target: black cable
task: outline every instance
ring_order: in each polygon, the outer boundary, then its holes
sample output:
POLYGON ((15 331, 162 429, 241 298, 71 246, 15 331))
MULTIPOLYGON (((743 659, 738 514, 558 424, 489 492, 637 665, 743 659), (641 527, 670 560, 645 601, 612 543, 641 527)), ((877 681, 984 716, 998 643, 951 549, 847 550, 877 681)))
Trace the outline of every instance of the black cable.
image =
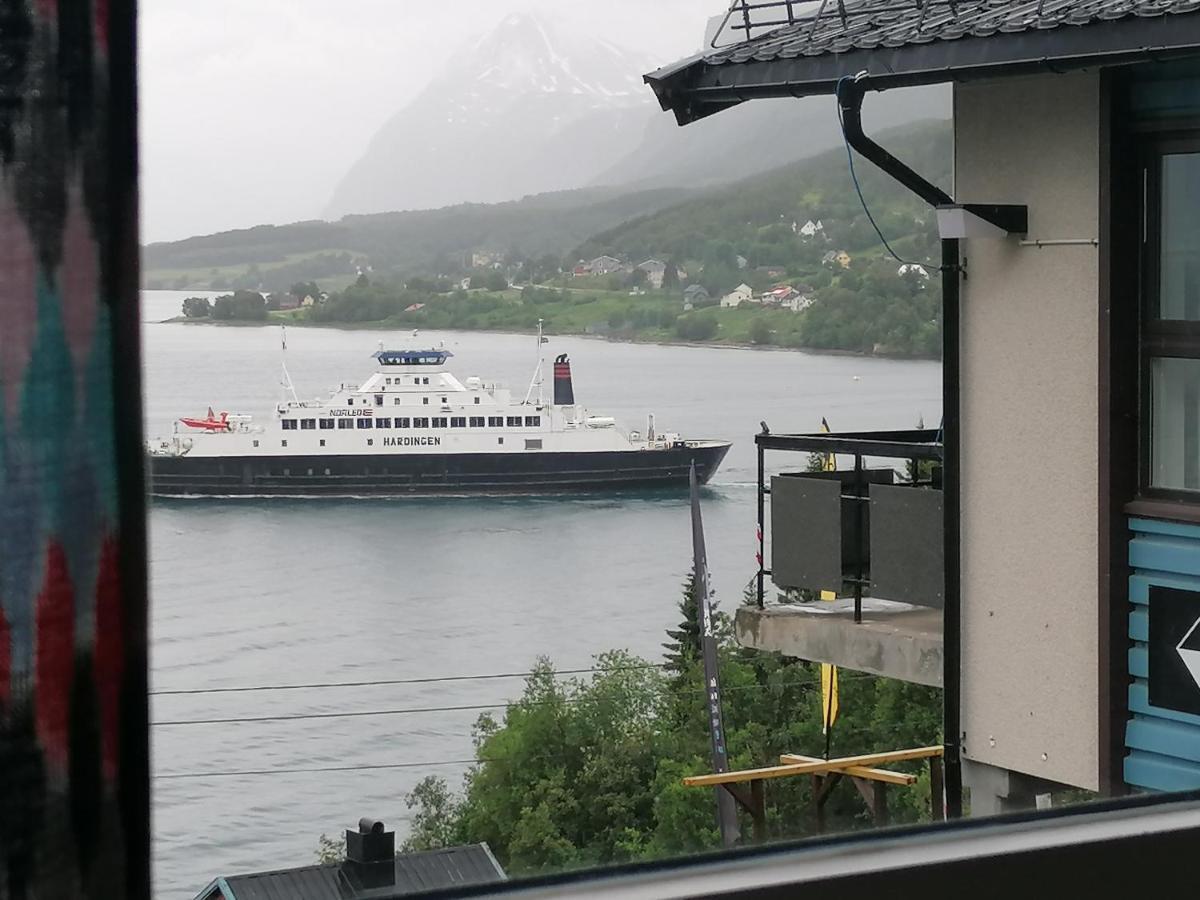
POLYGON ((230 777, 270 775, 306 774, 418 768, 432 768, 451 765, 465 765, 479 763, 502 762, 503 758, 486 758, 484 759, 469 759, 371 765, 362 765, 254 770, 220 770, 208 772, 153 774, 153 778, 166 780, 181 779, 230 777))
MULTIPOLYGON (((411 708, 323 713, 306 713, 260 716, 180 720, 167 720, 151 722, 151 727, 177 727, 203 725, 220 725, 370 717, 466 711, 481 711, 495 709, 509 709, 523 705, 522 701, 503 701, 489 704, 411 708)), ((723 693, 754 689, 778 687, 815 687, 820 681, 807 680, 780 684, 754 684, 723 688, 723 693)), ((592 698, 563 698, 559 701, 567 704, 589 702, 592 698)), ((842 677, 847 679, 873 677, 867 672, 842 677)), ((706 689, 689 690, 685 693, 706 693, 706 689)))
MULTIPOLYGON (((837 102, 838 115, 841 132, 848 159, 849 169, 853 184, 863 209, 872 227, 889 254, 902 265, 917 266, 924 270, 928 264, 917 263, 903 259, 892 248, 876 222, 869 208, 862 191, 856 172, 852 149, 846 135, 840 98, 837 102)), ((839 89, 842 82, 854 80, 852 76, 843 76, 838 83, 839 89)))
MULTIPOLYGON (((350 682, 336 682, 284 685, 242 686, 238 687, 156 690, 149 692, 151 696, 179 696, 301 690, 353 687, 395 686, 519 678, 527 678, 538 673, 530 672, 514 672, 474 675, 446 676, 420 678, 350 682)), ((558 670, 550 674, 557 676, 606 672, 638 671, 665 667, 664 663, 621 667, 558 670)))

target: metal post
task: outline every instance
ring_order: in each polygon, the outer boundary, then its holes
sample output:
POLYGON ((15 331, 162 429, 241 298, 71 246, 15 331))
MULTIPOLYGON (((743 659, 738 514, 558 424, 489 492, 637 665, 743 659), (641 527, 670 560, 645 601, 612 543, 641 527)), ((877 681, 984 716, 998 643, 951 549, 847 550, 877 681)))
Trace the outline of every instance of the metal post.
POLYGON ((936 757, 930 757, 929 761, 930 773, 930 785, 931 817, 934 822, 941 822, 946 820, 943 769, 943 759, 936 757))
POLYGON ((757 443, 757 520, 758 560, 757 583, 757 605, 761 610, 764 606, 764 576, 765 556, 764 543, 765 493, 765 468, 764 449, 761 443, 757 443))
POLYGON ((857 625, 862 623, 862 595, 865 570, 863 556, 864 518, 865 488, 863 482, 863 459, 861 453, 855 453, 855 495, 854 511, 855 520, 854 535, 855 569, 856 574, 854 589, 854 620, 857 625))
POLYGON ((960 352, 960 245, 957 239, 942 240, 943 316, 943 486, 944 510, 944 558, 945 574, 943 619, 944 639, 944 722, 946 815, 949 819, 962 816, 961 725, 961 571, 960 548, 961 501, 960 352))

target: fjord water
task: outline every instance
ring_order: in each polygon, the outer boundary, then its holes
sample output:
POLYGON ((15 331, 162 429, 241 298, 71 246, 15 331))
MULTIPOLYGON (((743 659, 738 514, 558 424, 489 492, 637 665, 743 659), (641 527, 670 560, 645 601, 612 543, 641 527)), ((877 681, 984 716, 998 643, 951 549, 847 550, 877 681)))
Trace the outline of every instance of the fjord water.
MULTIPOLYGON (((677 621, 679 588, 691 565, 687 492, 590 497, 319 500, 154 501, 151 511, 152 691, 167 691, 324 682, 356 682, 524 672, 543 654, 561 668, 587 668, 597 653, 620 647, 657 660, 666 628, 677 621)), ((155 897, 192 898, 213 876, 311 864, 322 832, 332 837, 367 814, 407 832, 406 793, 427 774, 442 775, 456 788, 472 754, 471 729, 480 708, 357 717, 153 727, 155 897), (403 766, 287 775, 278 770, 403 766)), ((548 359, 565 352, 572 358, 577 400, 631 429, 645 429, 645 413, 654 412, 659 430, 735 442, 702 500, 712 578, 723 609, 736 606, 755 569, 755 433, 764 419, 775 432, 816 431, 825 415, 836 430, 903 428, 940 419, 940 369, 936 363, 798 353, 628 344, 556 336, 546 347, 548 359)), ((147 291, 143 296, 146 430, 149 436, 170 433, 173 420, 213 409, 267 417, 280 394, 280 329, 161 323, 178 312, 184 293, 147 291)), ((366 378, 376 348, 444 345, 454 353, 453 372, 504 382, 522 397, 537 359, 534 338, 516 335, 292 328, 287 331, 287 363, 301 399, 325 396, 333 386, 366 378)), ((151 719, 161 722, 480 706, 517 698, 523 683, 517 678, 297 691, 155 695, 151 719)), ((774 468, 803 466, 806 460, 776 455, 774 468)))

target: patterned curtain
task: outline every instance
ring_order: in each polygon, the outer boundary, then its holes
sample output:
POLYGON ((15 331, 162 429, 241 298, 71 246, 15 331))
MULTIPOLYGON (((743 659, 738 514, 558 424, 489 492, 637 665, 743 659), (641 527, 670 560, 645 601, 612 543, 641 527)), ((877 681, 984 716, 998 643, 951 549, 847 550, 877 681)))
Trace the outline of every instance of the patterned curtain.
POLYGON ((137 301, 136 90, 133 0, 0 0, 0 898, 149 897, 149 868, 145 538, 137 301))

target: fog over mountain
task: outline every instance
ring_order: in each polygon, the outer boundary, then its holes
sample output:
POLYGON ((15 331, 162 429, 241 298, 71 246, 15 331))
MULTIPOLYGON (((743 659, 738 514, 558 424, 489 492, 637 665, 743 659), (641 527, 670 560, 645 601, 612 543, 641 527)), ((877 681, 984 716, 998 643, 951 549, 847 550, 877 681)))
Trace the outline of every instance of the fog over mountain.
MULTIPOLYGON (((710 185, 752 175, 833 147, 841 140, 831 98, 749 103, 681 129, 661 111, 641 76, 661 62, 531 14, 515 14, 505 19, 490 35, 457 53, 445 70, 411 103, 393 115, 339 185, 325 212, 327 219, 353 213, 435 208, 463 202, 495 202, 588 185, 648 187, 710 185)), ((948 93, 942 88, 895 92, 866 106, 872 127, 888 127, 948 110, 948 93)))
POLYGON ((587 34, 559 28, 552 21, 530 14, 516 14, 506 18, 494 32, 456 54, 443 72, 411 103, 391 117, 339 185, 325 213, 333 219, 345 214, 440 207, 462 202, 493 202, 589 184, 640 139, 657 108, 640 77, 655 62, 587 34))

